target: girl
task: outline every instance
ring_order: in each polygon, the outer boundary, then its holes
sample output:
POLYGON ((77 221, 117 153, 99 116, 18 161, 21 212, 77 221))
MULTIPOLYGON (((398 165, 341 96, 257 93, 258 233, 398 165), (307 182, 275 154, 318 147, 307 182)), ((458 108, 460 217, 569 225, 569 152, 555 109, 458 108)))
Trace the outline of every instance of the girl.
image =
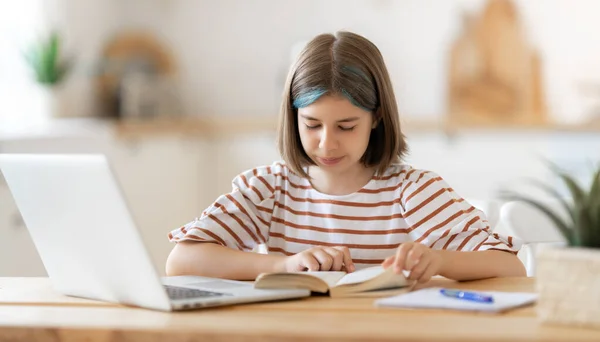
POLYGON ((252 281, 261 272, 343 270, 351 272, 358 268, 380 264, 397 272, 410 270, 410 278, 424 283, 436 274, 458 280, 505 276, 525 276, 524 267, 516 256, 520 245, 515 239, 502 237, 492 233, 483 213, 466 202, 435 173, 416 169, 400 163, 408 148, 400 128, 398 111, 388 73, 381 54, 375 45, 363 37, 349 32, 340 32, 335 35, 323 34, 309 42, 291 69, 286 83, 280 117, 278 148, 284 161, 244 172, 233 180, 233 191, 220 197, 196 219, 169 234, 170 241, 178 242, 167 260, 167 275, 196 275, 252 281), (266 244, 269 254, 247 253, 260 244, 266 244))

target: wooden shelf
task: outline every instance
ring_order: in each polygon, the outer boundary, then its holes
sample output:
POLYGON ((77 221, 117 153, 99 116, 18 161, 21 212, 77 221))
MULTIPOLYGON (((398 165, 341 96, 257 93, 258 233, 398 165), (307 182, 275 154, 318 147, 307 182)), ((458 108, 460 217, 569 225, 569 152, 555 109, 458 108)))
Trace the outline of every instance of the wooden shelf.
POLYGON ((213 137, 237 135, 241 134, 256 133, 275 132, 277 128, 277 118, 255 117, 257 118, 228 118, 201 117, 197 118, 186 118, 166 120, 162 119, 156 120, 125 120, 116 122, 115 126, 116 134, 123 137, 128 137, 152 135, 198 135, 206 137, 213 137))
MULTIPOLYGON (((121 120, 94 118, 81 118, 55 119, 43 124, 3 125, 0 129, 0 140, 14 140, 59 137, 67 137, 114 136, 121 139, 132 139, 167 136, 183 136, 191 138, 229 138, 241 135, 276 134, 279 119, 275 117, 203 117, 193 118, 188 118, 151 120, 121 120)), ((572 125, 551 123, 519 124, 462 123, 439 120, 420 120, 413 117, 406 117, 401 120, 403 131, 410 135, 431 133, 436 134, 444 134, 449 136, 477 132, 551 132, 593 133, 600 134, 600 120, 583 124, 572 125)))
POLYGON ((548 122, 534 123, 511 123, 509 122, 500 124, 478 123, 471 123, 449 122, 445 124, 445 130, 448 132, 457 132, 473 130, 506 131, 534 131, 557 132, 576 132, 580 133, 595 132, 600 133, 600 121, 596 122, 591 122, 583 124, 569 124, 548 122))
MULTIPOLYGON (((124 121, 115 121, 115 128, 116 134, 121 137, 140 137, 150 135, 198 135, 206 137, 224 137, 247 134, 275 133, 278 125, 278 118, 274 117, 228 118, 220 118, 208 117, 206 118, 189 118, 172 120, 124 121)), ((479 123, 463 123, 438 120, 420 120, 412 118, 404 118, 401 123, 403 131, 413 134, 422 132, 427 133, 458 134, 462 132, 483 131, 517 131, 569 132, 590 133, 600 133, 600 121, 574 125, 553 123, 505 123, 501 124, 479 123)))

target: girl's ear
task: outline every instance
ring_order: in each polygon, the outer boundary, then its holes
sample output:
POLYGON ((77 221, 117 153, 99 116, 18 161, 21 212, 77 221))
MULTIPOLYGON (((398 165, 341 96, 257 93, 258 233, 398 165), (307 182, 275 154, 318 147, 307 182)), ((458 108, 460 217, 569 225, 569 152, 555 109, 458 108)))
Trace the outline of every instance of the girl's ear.
POLYGON ((375 129, 378 125, 380 121, 380 119, 375 119, 372 124, 372 129, 375 129))
POLYGON ((373 113, 373 118, 372 129, 374 129, 378 126, 381 121, 382 116, 380 112, 381 109, 379 108, 374 112, 373 113))

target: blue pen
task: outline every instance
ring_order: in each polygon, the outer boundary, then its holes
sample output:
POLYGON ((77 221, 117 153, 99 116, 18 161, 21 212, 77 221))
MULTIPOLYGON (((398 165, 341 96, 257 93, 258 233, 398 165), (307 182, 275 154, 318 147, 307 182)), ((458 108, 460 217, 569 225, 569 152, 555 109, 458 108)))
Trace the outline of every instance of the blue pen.
POLYGON ((494 302, 493 297, 491 296, 478 293, 452 289, 441 289, 440 292, 442 295, 453 298, 472 301, 480 303, 488 303, 490 304, 494 302))

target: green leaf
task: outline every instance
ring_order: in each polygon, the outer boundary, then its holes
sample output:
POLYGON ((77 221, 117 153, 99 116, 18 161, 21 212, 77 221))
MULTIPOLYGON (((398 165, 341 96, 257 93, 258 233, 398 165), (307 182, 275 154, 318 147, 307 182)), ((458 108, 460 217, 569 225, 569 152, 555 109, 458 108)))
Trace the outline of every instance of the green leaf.
POLYGON ((547 162, 552 171, 556 174, 567 187, 572 197, 572 203, 568 203, 555 188, 539 182, 536 180, 529 180, 535 185, 539 187, 561 203, 564 208, 569 212, 572 223, 563 221, 553 212, 541 202, 513 192, 506 193, 503 197, 508 199, 522 201, 531 205, 541 211, 552 220, 567 240, 571 246, 580 246, 592 248, 600 248, 600 165, 593 173, 593 177, 588 188, 583 188, 573 177, 562 171, 553 163, 547 162))
POLYGON ((590 191, 588 195, 590 199, 590 203, 594 206, 598 205, 599 207, 600 205, 600 166, 595 172, 592 179, 592 183, 590 187, 590 191))
POLYGON ((35 69, 36 65, 40 64, 39 63, 39 55, 37 49, 33 48, 30 48, 24 53, 24 57, 29 66, 35 69))
POLYGON ((590 191, 588 195, 589 201, 590 231, 591 237, 594 241, 593 243, 600 246, 600 166, 594 174, 590 188, 590 191))
POLYGON ((560 170, 561 169, 552 162, 548 162, 550 168, 556 175, 560 177, 567 187, 573 198, 574 204, 576 207, 584 201, 585 196, 585 192, 574 179, 567 174, 560 170))
POLYGON ((34 73, 36 79, 39 83, 51 85, 59 83, 64 78, 71 68, 71 63, 61 61, 60 54, 60 38, 57 32, 52 32, 48 38, 40 41, 29 48, 27 52, 24 55, 26 61, 34 73))
POLYGON ((579 208, 578 219, 577 223, 574 227, 579 231, 581 240, 581 246, 593 248, 600 248, 600 235, 598 231, 598 226, 594 226, 594 221, 596 220, 592 216, 592 212, 589 207, 585 206, 579 208))
POLYGON ((574 206, 568 203, 560 192, 546 184, 534 179, 528 179, 532 184, 547 192, 551 197, 556 199, 564 208, 570 217, 572 222, 575 221, 575 217, 574 206))
POLYGON ((593 219, 592 224, 592 229, 594 229, 594 233, 599 242, 600 242, 600 205, 597 204, 595 207, 593 207, 591 211, 592 213, 591 215, 593 219))
POLYGON ((520 201, 524 202, 534 207, 542 212, 554 223, 561 233, 569 243, 571 245, 579 245, 579 241, 575 235, 573 229, 571 229, 565 221, 564 221, 555 213, 545 205, 533 199, 514 192, 504 192, 501 196, 507 200, 520 201))
POLYGON ((59 39, 57 33, 53 33, 50 40, 49 49, 48 71, 49 77, 49 81, 53 84, 58 82, 58 72, 59 64, 58 59, 59 43, 59 39))

